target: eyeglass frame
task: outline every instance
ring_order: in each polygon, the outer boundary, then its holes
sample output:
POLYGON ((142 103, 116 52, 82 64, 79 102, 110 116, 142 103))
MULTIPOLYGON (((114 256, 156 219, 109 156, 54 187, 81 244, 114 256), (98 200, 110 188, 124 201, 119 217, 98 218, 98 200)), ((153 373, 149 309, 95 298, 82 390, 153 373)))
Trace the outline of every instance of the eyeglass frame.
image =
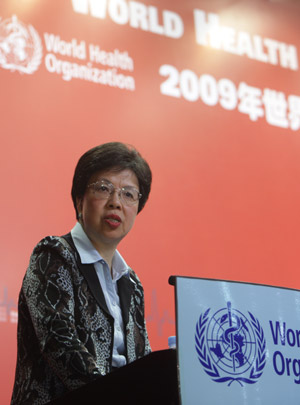
MULTIPOLYGON (((142 194, 135 188, 131 186, 127 186, 120 188, 114 186, 113 183, 112 183, 107 180, 102 179, 95 182, 91 183, 87 185, 87 188, 92 187, 93 187, 97 184, 102 183, 113 186, 112 187, 112 190, 107 197, 108 198, 100 198, 98 199, 107 200, 117 191, 120 198, 124 203, 129 205, 132 206, 136 203, 138 203, 142 196, 142 194), (124 200, 124 199, 121 192, 123 191, 128 191, 128 188, 137 192, 138 193, 138 197, 137 200, 133 200, 133 202, 128 204, 128 201, 124 200)), ((93 191, 95 194, 95 189, 93 191)))

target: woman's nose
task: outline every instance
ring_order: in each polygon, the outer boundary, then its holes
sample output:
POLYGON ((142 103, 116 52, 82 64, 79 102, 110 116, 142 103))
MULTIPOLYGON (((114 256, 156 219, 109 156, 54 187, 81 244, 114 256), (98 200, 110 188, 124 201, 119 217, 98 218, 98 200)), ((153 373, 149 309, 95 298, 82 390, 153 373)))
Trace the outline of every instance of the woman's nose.
POLYGON ((109 206, 113 206, 120 207, 122 203, 121 198, 121 190, 117 189, 114 189, 112 193, 110 195, 108 201, 109 206))

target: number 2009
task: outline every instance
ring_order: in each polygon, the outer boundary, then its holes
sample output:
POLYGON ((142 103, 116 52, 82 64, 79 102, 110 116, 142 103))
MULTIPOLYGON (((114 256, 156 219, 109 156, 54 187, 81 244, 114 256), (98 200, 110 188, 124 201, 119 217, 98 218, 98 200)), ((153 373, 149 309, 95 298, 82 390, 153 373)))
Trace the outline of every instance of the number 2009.
POLYGON ((204 74, 199 77, 192 71, 187 69, 183 70, 180 73, 174 66, 168 65, 162 65, 159 70, 160 76, 167 77, 160 87, 161 93, 165 95, 178 98, 182 97, 191 102, 195 102, 200 98, 204 103, 210 106, 214 106, 219 102, 222 107, 228 110, 233 110, 237 105, 238 100, 236 87, 235 87, 234 83, 227 79, 220 79, 218 82, 212 75, 204 74))

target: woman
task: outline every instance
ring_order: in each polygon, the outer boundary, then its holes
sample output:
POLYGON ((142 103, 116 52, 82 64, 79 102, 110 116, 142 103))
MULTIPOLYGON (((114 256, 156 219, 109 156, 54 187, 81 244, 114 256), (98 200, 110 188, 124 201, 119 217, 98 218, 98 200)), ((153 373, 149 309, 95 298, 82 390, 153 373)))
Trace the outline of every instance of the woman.
POLYGON ((151 172, 147 163, 136 150, 118 142, 113 142, 98 146, 86 152, 78 162, 73 179, 72 196, 78 222, 69 234, 62 237, 47 236, 34 249, 23 283, 19 299, 18 344, 17 365, 12 404, 43 404, 85 384, 149 353, 150 349, 144 318, 144 299, 142 285, 133 270, 129 268, 117 249, 118 244, 132 228, 136 216, 143 208, 148 198, 151 186, 151 172))

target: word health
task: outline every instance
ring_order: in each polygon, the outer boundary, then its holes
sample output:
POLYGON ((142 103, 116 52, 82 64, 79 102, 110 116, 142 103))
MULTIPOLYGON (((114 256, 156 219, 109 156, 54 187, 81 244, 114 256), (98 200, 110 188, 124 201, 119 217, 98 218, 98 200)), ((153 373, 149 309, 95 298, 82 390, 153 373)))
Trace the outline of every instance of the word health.
POLYGON ((257 61, 273 65, 277 65, 283 68, 294 70, 298 70, 298 60, 297 49, 295 45, 289 44, 270 38, 265 38, 256 34, 253 35, 245 31, 237 31, 235 28, 221 25, 219 15, 212 13, 207 13, 201 10, 194 10, 194 16, 196 35, 196 43, 200 45, 213 48, 217 50, 221 50, 235 55, 244 56, 257 61))

